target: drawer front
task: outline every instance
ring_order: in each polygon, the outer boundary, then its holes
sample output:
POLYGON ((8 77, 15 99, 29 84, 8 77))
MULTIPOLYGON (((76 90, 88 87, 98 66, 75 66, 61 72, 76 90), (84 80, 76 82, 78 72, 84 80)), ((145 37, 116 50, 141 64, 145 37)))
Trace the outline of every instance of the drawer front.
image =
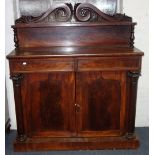
POLYGON ((79 59, 78 62, 78 71, 88 71, 92 70, 90 71, 97 70, 139 70, 141 66, 141 58, 139 57, 134 57, 130 58, 124 57, 106 57, 104 58, 99 58, 83 59, 79 59))
POLYGON ((39 72, 56 71, 73 71, 74 69, 74 61, 70 60, 26 60, 22 59, 24 60, 12 60, 8 63, 10 63, 10 68, 11 72, 39 72))

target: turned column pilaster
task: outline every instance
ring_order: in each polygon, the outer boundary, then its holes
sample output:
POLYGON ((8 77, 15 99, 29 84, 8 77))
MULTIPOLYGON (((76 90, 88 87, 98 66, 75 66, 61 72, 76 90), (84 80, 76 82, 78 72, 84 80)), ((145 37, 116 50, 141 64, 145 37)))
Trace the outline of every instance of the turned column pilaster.
POLYGON ((131 138, 135 138, 135 133, 134 135, 135 127, 135 123, 136 107, 137 94, 137 90, 138 80, 140 75, 140 71, 129 71, 127 74, 127 84, 128 88, 127 97, 127 103, 128 101, 127 108, 127 128, 128 132, 126 136, 126 137, 130 139, 131 138))
POLYGON ((23 114, 22 98, 21 95, 21 81, 23 78, 23 74, 12 74, 10 77, 11 80, 12 78, 14 88, 14 92, 15 106, 16 112, 17 128, 17 137, 16 139, 21 142, 26 140, 25 129, 24 130, 23 114))

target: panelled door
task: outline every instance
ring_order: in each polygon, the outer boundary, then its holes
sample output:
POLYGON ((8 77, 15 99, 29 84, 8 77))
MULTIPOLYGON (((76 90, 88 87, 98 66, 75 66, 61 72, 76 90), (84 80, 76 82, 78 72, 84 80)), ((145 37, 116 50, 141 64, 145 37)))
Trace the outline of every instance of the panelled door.
POLYGON ((21 91, 24 119, 24 123, 26 135, 30 137, 73 137, 77 136, 82 137, 109 136, 119 136, 123 133, 125 129, 125 125, 126 81, 126 71, 117 71, 113 70, 109 71, 97 70, 75 71, 57 71, 35 72, 29 72, 23 73, 24 77, 21 84, 21 91))
POLYGON ((22 94, 22 102, 24 109, 23 110, 25 120, 24 122, 26 133, 29 137, 70 137, 74 134, 75 126, 75 109, 74 105, 75 93, 75 81, 74 72, 44 72, 40 73, 28 73, 24 74, 24 78, 23 78, 21 86, 22 94))
POLYGON ((126 73, 122 71, 84 71, 79 72, 81 71, 77 72, 76 81, 76 89, 77 87, 76 94, 76 105, 77 107, 76 114, 78 130, 78 136, 80 137, 85 136, 83 137, 104 136, 118 136, 122 134, 124 130, 124 123, 125 108, 126 82, 126 73))

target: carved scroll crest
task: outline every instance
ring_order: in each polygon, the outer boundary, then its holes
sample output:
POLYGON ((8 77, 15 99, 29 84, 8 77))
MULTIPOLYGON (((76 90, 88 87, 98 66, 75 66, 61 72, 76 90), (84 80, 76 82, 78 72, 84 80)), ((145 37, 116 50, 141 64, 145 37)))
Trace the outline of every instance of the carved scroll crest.
POLYGON ((96 7, 94 5, 87 3, 80 3, 82 4, 78 3, 80 4, 76 4, 74 8, 75 14, 77 21, 84 22, 88 21, 91 22, 101 22, 105 21, 112 22, 125 21, 129 21, 133 20, 131 18, 121 14, 109 15, 104 13, 96 7))
POLYGON ((15 23, 42 23, 61 22, 101 22, 111 22, 128 21, 132 22, 132 18, 122 14, 109 15, 104 13, 96 7, 93 5, 89 3, 78 3, 74 5, 74 8, 71 3, 64 3, 66 4, 61 4, 55 5, 49 9, 44 13, 41 15, 37 17, 29 16, 23 16, 16 20, 15 23))
POLYGON ((41 15, 37 17, 29 16, 23 16, 16 20, 15 23, 43 23, 41 22, 45 23, 57 21, 58 22, 66 22, 71 21, 72 13, 72 5, 67 3, 65 4, 63 4, 55 5, 51 8, 46 11, 46 12, 41 15))

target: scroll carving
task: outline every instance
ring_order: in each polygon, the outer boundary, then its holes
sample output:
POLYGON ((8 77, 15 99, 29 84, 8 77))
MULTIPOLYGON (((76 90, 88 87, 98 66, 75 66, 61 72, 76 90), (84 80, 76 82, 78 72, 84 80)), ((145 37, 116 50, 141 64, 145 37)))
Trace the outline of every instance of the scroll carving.
POLYGON ((78 3, 80 4, 76 4, 74 8, 75 16, 77 21, 84 22, 88 21, 91 22, 101 22, 106 21, 110 22, 127 21, 131 21, 133 20, 129 17, 121 14, 117 14, 112 16, 104 13, 98 9, 98 8, 91 4, 87 3, 80 3, 82 4, 78 3))
POLYGON ((15 23, 43 23, 41 22, 46 23, 55 21, 60 22, 66 22, 71 21, 72 13, 72 5, 67 3, 65 4, 56 5, 49 9, 44 13, 41 15, 37 17, 29 16, 23 16, 16 20, 15 23))
POLYGON ((61 22, 101 22, 111 22, 128 21, 132 22, 132 18, 122 14, 109 15, 104 13, 96 7, 93 5, 89 3, 78 3, 74 5, 74 8, 71 3, 66 3, 64 4, 59 4, 55 5, 51 8, 41 15, 37 17, 29 16, 23 16, 16 20, 15 23, 42 23, 61 22))

